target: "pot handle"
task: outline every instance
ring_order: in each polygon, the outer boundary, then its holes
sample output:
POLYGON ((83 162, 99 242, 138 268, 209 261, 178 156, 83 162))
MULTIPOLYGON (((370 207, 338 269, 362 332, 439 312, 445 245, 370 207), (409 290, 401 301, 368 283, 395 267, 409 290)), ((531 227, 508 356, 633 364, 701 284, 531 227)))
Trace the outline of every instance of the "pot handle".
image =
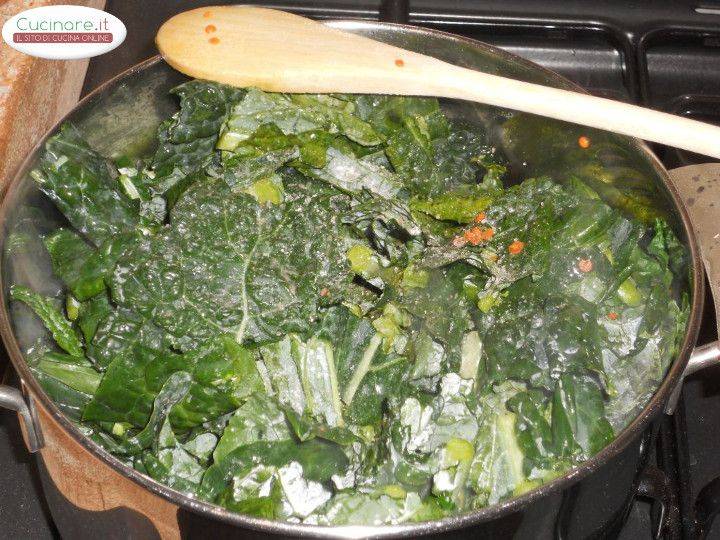
MULTIPOLYGON (((669 171, 670 178, 684 204, 697 239, 700 254, 708 279, 717 317, 718 335, 720 335, 720 232, 717 227, 720 216, 720 162, 681 167, 669 171)), ((708 366, 720 364, 720 340, 706 345, 698 346, 693 352, 682 376, 684 378, 708 366)), ((675 388, 666 407, 666 411, 669 415, 674 412, 682 387, 680 382, 675 388)))
POLYGON ((678 382, 668 400, 665 410, 666 414, 673 414, 678 402, 682 388, 684 379, 698 371, 714 365, 720 365, 720 341, 716 341, 708 344, 696 347, 691 354, 689 361, 682 375, 682 380, 678 382))
POLYGON ((44 439, 37 420, 37 417, 31 397, 27 401, 20 390, 14 387, 6 385, 0 385, 0 408, 4 408, 16 411, 21 419, 25 429, 26 441, 29 452, 34 453, 43 448, 44 444, 44 439))

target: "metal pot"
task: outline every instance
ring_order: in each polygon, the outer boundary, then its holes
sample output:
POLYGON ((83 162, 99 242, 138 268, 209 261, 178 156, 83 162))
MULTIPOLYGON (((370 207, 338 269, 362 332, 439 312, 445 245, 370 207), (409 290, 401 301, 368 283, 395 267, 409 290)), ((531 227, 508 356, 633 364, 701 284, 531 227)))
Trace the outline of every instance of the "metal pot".
MULTIPOLYGON (((692 306, 686 333, 676 358, 652 399, 610 445, 591 459, 562 476, 523 495, 477 511, 432 522, 394 526, 326 528, 269 521, 241 515, 186 496, 155 481, 124 464, 83 435, 53 404, 31 373, 22 353, 42 332, 40 325, 9 306, 7 290, 19 276, 48 292, 60 288, 42 248, 23 257, 2 255, 0 298, 0 330, 24 391, 0 386, 0 405, 19 411, 30 452, 37 452, 45 493, 54 519, 63 536, 74 538, 171 538, 201 536, 244 538, 323 537, 418 537, 469 538, 473 537, 582 538, 612 535, 623 523, 634 495, 648 483, 641 475, 661 416, 672 409, 684 376, 720 359, 720 347, 717 343, 694 349, 704 300, 704 266, 696 241, 700 237, 711 283, 719 282, 711 252, 710 215, 703 215, 699 204, 686 210, 679 191, 695 189, 687 174, 678 176, 677 186, 646 146, 639 141, 543 119, 543 126, 553 125, 574 142, 578 132, 618 149, 633 169, 633 189, 643 188, 659 211, 664 212, 689 251, 688 286, 692 306), (701 234, 695 235, 691 216, 701 234)), ((177 108, 167 91, 185 78, 155 57, 138 65, 89 94, 64 120, 75 124, 94 147, 106 155, 129 148, 140 154, 148 150, 158 123, 177 108)), ((577 89, 572 83, 529 62, 474 41, 431 30, 385 23, 338 21, 330 25, 476 69, 549 85, 577 89)), ((57 227, 62 218, 29 177, 46 139, 41 140, 10 183, 0 211, 0 250, 4 255, 8 233, 19 230, 37 240, 44 233, 57 227)), ((502 121, 519 115, 469 103, 443 103, 446 112, 485 123, 515 162, 518 176, 542 173, 562 173, 562 163, 535 162, 527 147, 503 132, 502 121)), ((625 189, 623 175, 610 175, 605 179, 625 189)), ((553 143, 540 137, 533 143, 543 150, 553 143)))

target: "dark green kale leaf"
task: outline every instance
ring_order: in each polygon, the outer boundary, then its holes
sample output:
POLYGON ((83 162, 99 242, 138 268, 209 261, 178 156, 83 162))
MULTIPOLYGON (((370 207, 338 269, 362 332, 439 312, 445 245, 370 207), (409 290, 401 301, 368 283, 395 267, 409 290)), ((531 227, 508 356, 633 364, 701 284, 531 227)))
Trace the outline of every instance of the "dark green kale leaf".
POLYGON ((142 429, 148 422, 153 406, 153 401, 170 375, 175 371, 185 371, 186 363, 181 356, 168 351, 156 351, 136 343, 131 347, 119 353, 109 365, 97 391, 83 413, 83 420, 88 421, 123 423, 142 429))
POLYGON ((55 300, 38 294, 27 287, 14 285, 10 288, 11 299, 22 302, 32 309, 41 320, 59 347, 71 355, 77 357, 84 357, 84 352, 82 342, 70 322, 59 309, 55 300))
POLYGON ((561 373, 575 373, 594 372, 604 378, 601 352, 604 330, 598 323, 597 306, 579 296, 565 296, 557 294, 549 294, 543 282, 533 282, 528 276, 507 288, 500 303, 479 319, 483 344, 487 355, 486 374, 490 381, 498 383, 508 379, 527 382, 533 385, 551 390, 554 386, 554 381, 561 373))
POLYGON ((321 290, 326 289, 331 298, 340 298, 343 286, 350 281, 342 249, 343 233, 340 221, 344 198, 308 186, 280 205, 261 205, 250 195, 232 192, 222 180, 208 178, 191 187, 173 210, 170 225, 159 234, 142 239, 116 266, 111 288, 115 302, 139 312, 164 329, 184 348, 220 332, 233 332, 239 342, 248 341, 261 342, 275 339, 289 332, 302 332, 316 320, 321 290))
POLYGON ((393 198, 403 187, 401 180, 389 170, 370 159, 364 159, 355 153, 354 143, 370 147, 383 141, 370 125, 354 114, 354 102, 329 96, 268 94, 252 88, 239 104, 225 125, 218 148, 234 152, 224 160, 229 171, 223 174, 230 185, 247 184, 265 175, 271 174, 288 162, 306 175, 319 179, 349 193, 359 193, 365 190, 385 198, 393 198))
POLYGON ((92 367, 91 363, 82 357, 53 352, 48 352, 41 356, 33 365, 34 369, 44 372, 47 375, 56 379, 71 388, 87 395, 93 395, 97 389, 101 379, 102 375, 92 367))
POLYGON ((343 473, 348 463, 347 458, 339 445, 319 439, 313 439, 306 442, 298 443, 292 440, 276 441, 260 441, 239 447, 228 454, 220 461, 208 468, 203 477, 200 495, 204 499, 212 501, 226 489, 233 476, 249 471, 257 462, 266 466, 282 467, 296 461, 300 464, 305 478, 318 482, 328 482, 333 475, 343 473))
POLYGON ((548 266, 557 256, 556 249, 565 249, 583 242, 585 236, 591 235, 595 227, 602 227, 603 221, 595 225, 595 213, 587 213, 603 205, 593 202, 591 208, 582 207, 579 198, 574 197, 547 178, 527 180, 504 191, 502 195, 495 197, 486 211, 482 226, 493 228, 494 236, 481 247, 494 255, 485 258, 487 267, 499 285, 516 281, 527 275, 539 276, 547 272, 548 266), (525 248, 518 254, 509 253, 508 246, 515 240, 523 242, 525 248), (575 224, 573 218, 582 220, 582 224, 575 224))
POLYGON ((497 193, 478 185, 462 185, 450 191, 445 191, 433 197, 415 197, 410 204, 411 210, 422 212, 429 215, 438 220, 449 220, 464 224, 473 222, 477 216, 486 210, 491 204, 497 193))
POLYGON ((384 409, 387 402, 387 397, 404 389, 406 383, 404 379, 407 368, 407 359, 397 356, 382 361, 381 358, 389 358, 380 350, 374 364, 369 367, 368 372, 363 378, 353 397, 352 401, 346 408, 345 417, 348 422, 359 425, 372 425, 379 426, 382 422, 384 409))
POLYGON ((75 298, 79 301, 83 301, 105 291, 105 279, 112 271, 117 260, 132 240, 131 235, 119 235, 107 240, 97 249, 88 245, 84 240, 72 231, 65 229, 61 229, 44 239, 51 258, 55 274, 61 278, 75 298))
POLYGON ((279 482, 272 482, 272 486, 268 495, 259 496, 244 498, 241 500, 236 500, 233 493, 233 489, 229 488, 218 497, 216 502, 222 506, 239 513, 266 519, 280 519, 283 517, 281 512, 282 504, 282 492, 279 482))
POLYGON ((247 139, 263 124, 274 124, 286 135, 294 135, 315 130, 320 130, 332 133, 342 133, 350 140, 364 146, 373 146, 381 143, 382 139, 370 125, 354 114, 355 106, 353 102, 331 96, 306 94, 288 95, 267 93, 253 87, 235 108, 222 131, 219 147, 224 150, 234 150, 238 144, 247 139))
MULTIPOLYGON (((450 132, 447 120, 440 110, 437 100, 397 96, 357 96, 356 101, 359 115, 387 138, 385 153, 395 172, 399 175, 408 191, 412 193, 423 192, 437 179, 431 177, 440 170, 435 167, 436 156, 440 160, 443 153, 436 153, 435 144, 446 140, 450 132)), ((440 190, 449 186, 435 186, 440 190)))
POLYGON ((446 267, 426 272, 424 282, 419 286, 393 288, 386 293, 385 297, 413 316, 413 328, 417 331, 425 331, 443 346, 442 372, 458 371, 461 363, 461 346, 463 338, 470 324, 472 307, 461 286, 451 277, 452 267, 446 267))
POLYGON ((162 125, 158 133, 160 143, 150 164, 155 174, 154 185, 160 184, 163 178, 169 176, 176 170, 185 175, 199 168, 213 152, 218 138, 218 132, 228 116, 233 105, 243 97, 245 91, 225 85, 204 81, 192 80, 177 87, 171 91, 180 98, 180 110, 173 118, 162 125))
POLYGON ((363 146, 375 146, 383 142, 383 139, 370 124, 363 120, 357 115, 356 106, 351 96, 337 96, 302 94, 294 94, 289 97, 295 104, 323 115, 329 120, 330 125, 326 124, 325 129, 331 132, 337 130, 353 142, 363 146))
MULTIPOLYGON (((491 160, 493 151, 487 142, 485 136, 476 130, 454 126, 452 133, 447 138, 433 139, 433 148, 434 160, 425 170, 417 168, 417 162, 412 164, 412 177, 408 190, 414 194, 432 196, 436 196, 447 191, 454 191, 466 185, 475 186, 483 176, 485 169, 482 164, 484 159, 491 160)), ((405 148, 397 148, 397 155, 404 156, 405 148)))
POLYGON ((406 127, 407 122, 411 121, 417 124, 426 124, 418 135, 431 139, 449 135, 447 120, 442 112, 436 99, 420 98, 405 96, 375 95, 358 95, 353 97, 355 103, 357 115, 372 126, 379 133, 385 137, 389 137, 406 127))
POLYGON ((106 294, 101 294, 95 296, 88 300, 81 303, 78 309, 78 316, 74 321, 84 338, 84 342, 87 344, 86 351, 89 357, 89 351, 92 347, 92 344, 99 325, 109 317, 112 309, 106 294))
POLYGON ((327 159, 325 164, 322 168, 304 167, 298 167, 301 171, 309 176, 322 180, 346 192, 357 194, 365 190, 384 198, 389 199, 401 195, 403 186, 399 178, 393 173, 370 160, 358 158, 331 145, 327 150, 327 159))
MULTIPOLYGON (((179 441, 172 428, 165 414, 158 414, 159 423, 148 423, 159 427, 145 433, 152 433, 155 439, 151 441, 152 449, 147 449, 135 458, 135 467, 162 483, 187 494, 195 496, 205 470, 200 458, 191 452, 193 447, 190 441, 184 444, 179 441)), ((159 404, 166 414, 168 404, 176 400, 187 388, 187 374, 183 372, 177 372, 166 383, 156 401, 156 408, 153 412, 154 417, 159 404), (165 403, 157 403, 162 399, 165 403)), ((132 440, 138 446, 141 433, 132 440)))
POLYGON ((185 371, 176 371, 167 378, 154 400, 151 414, 146 425, 142 430, 127 441, 132 453, 136 453, 153 445, 154 452, 159 451, 159 438, 161 430, 172 408, 184 399, 190 388, 192 381, 192 376, 185 371))
POLYGON ((294 412, 297 418, 306 416, 315 421, 326 424, 331 427, 343 426, 342 410, 332 343, 314 336, 305 341, 295 334, 290 334, 281 341, 264 346, 260 349, 266 372, 282 406, 294 412))
POLYGON ((337 371, 337 377, 341 395, 345 406, 345 419, 352 424, 380 426, 384 406, 388 396, 393 395, 402 384, 402 378, 407 366, 404 358, 384 352, 380 346, 382 337, 367 318, 356 316, 343 306, 330 308, 324 318, 318 336, 334 344, 333 355, 337 371))
POLYGON ((61 278, 77 300, 83 301, 102 292, 105 288, 104 277, 107 272, 103 261, 98 255, 97 250, 89 245, 78 235, 68 229, 60 229, 44 240, 52 261, 54 273, 61 278))
POLYGON ((609 336, 608 348, 603 351, 603 361, 613 392, 607 405, 607 417, 616 431, 621 430, 648 401, 661 381, 684 333, 688 315, 688 300, 684 293, 678 298, 677 288, 683 288, 686 278, 681 272, 674 274, 668 267, 680 270, 688 254, 664 222, 658 222, 646 251, 636 245, 627 258, 628 277, 617 290, 617 294, 606 302, 608 311, 616 314, 615 320, 603 316, 601 322, 609 336), (669 257, 676 259, 674 264, 669 257))
POLYGON ((678 341, 684 334, 688 313, 688 303, 679 305, 673 300, 665 304, 664 321, 658 329, 658 333, 647 338, 637 339, 632 352, 623 356, 619 356, 610 351, 603 351, 605 370, 611 383, 614 392, 607 405, 607 417, 614 429, 619 432, 631 421, 648 402, 665 376, 666 371, 677 349, 678 341))
POLYGON ((158 130, 158 147, 147 169, 142 170, 134 179, 127 179, 140 203, 140 212, 145 223, 154 224, 161 223, 184 191, 200 178, 199 171, 213 161, 219 130, 227 118, 233 105, 243 97, 244 90, 207 81, 193 80, 174 88, 172 92, 180 98, 180 110, 170 119, 162 123, 158 130))
POLYGON ((557 382, 552 405, 552 431, 556 454, 560 456, 567 456, 578 452, 583 460, 588 458, 601 450, 611 442, 614 436, 613 428, 605 417, 605 402, 602 390, 593 378, 585 375, 576 376, 564 375, 557 382))
POLYGON ((102 376, 92 366, 85 358, 56 352, 33 351, 28 360, 31 370, 44 389, 53 400, 68 417, 76 421, 80 420, 84 408, 91 399, 98 386, 102 376))
POLYGON ((153 408, 153 402, 170 376, 177 372, 188 372, 191 376, 191 384, 184 398, 175 405, 170 413, 171 424, 179 429, 186 430, 234 410, 254 392, 262 388, 253 357, 229 336, 218 336, 192 351, 180 355, 167 349, 155 350, 138 342, 119 353, 110 364, 93 399, 84 411, 83 420, 101 422, 124 422, 141 429, 146 426, 153 408))
POLYGON ((675 277, 679 279, 684 279, 684 273, 687 265, 688 251, 680 242, 666 221, 658 219, 654 225, 654 235, 647 248, 648 254, 654 256, 663 267, 668 267, 675 277))
POLYGON ((425 247, 424 232, 403 201, 385 199, 367 194, 356 195, 348 216, 344 219, 360 237, 368 240, 371 247, 383 257, 388 259, 391 265, 397 267, 407 266, 412 260, 421 255, 425 247))
POLYGON ((149 451, 144 452, 140 459, 136 460, 134 466, 152 478, 165 485, 191 496, 195 496, 203 469, 195 460, 181 449, 164 449, 160 458, 149 451))
POLYGON ((85 142, 75 128, 69 125, 64 125, 59 133, 48 140, 45 151, 36 170, 32 171, 32 176, 39 185, 41 190, 52 200, 68 219, 72 226, 98 246, 122 233, 133 231, 139 221, 138 213, 132 201, 121 192, 118 182, 114 178, 111 165, 85 142))
POLYGON ((163 332, 156 326, 129 309, 118 308, 112 311, 101 304, 93 307, 93 312, 86 312, 81 308, 78 323, 84 332, 93 334, 92 341, 87 344, 87 356, 99 369, 103 370, 113 361, 115 357, 131 349, 137 344, 156 351, 162 351, 166 345, 167 339, 163 332), (101 318, 104 313, 106 318, 101 318))
POLYGON ((292 147, 267 152, 258 150, 245 155, 234 154, 223 161, 224 167, 223 178, 230 188, 248 188, 255 182, 272 175, 285 164, 299 155, 296 148, 292 147))
POLYGON ((476 498, 475 503, 481 506, 491 505, 511 495, 519 494, 533 485, 527 482, 524 470, 524 455, 518 435, 517 417, 505 408, 505 403, 516 394, 524 390, 523 386, 517 383, 507 381, 481 396, 479 402, 477 412, 482 420, 475 442, 475 454, 472 461, 468 479, 469 486, 473 489, 476 498))
POLYGON ((484 130, 457 122, 449 122, 441 110, 437 100, 399 96, 356 96, 358 115, 369 123, 387 138, 385 152, 395 172, 402 177, 407 191, 416 196, 432 197, 462 186, 476 184, 483 174, 497 165, 497 158, 484 130))
POLYGON ((247 350, 241 346, 230 336, 222 336, 195 350, 184 354, 184 359, 194 366, 192 372, 193 383, 189 389, 187 397, 174 408, 170 416, 172 425, 180 429, 187 429, 201 424, 233 410, 254 393, 263 389, 263 385, 257 370, 254 356, 247 350))
POLYGON ((261 347, 264 370, 298 437, 303 440, 315 436, 338 441, 345 437, 340 433, 347 422, 367 425, 376 424, 379 428, 384 403, 392 388, 399 386, 404 369, 403 358, 389 356, 380 349, 382 338, 368 319, 355 316, 344 305, 329 308, 323 319, 319 331, 305 342, 296 335, 287 336, 284 340, 261 347), (319 423, 327 425, 317 430, 319 423))
POLYGON ((271 441, 290 440, 292 436, 285 415, 278 405, 272 398, 261 392, 257 392, 249 397, 247 401, 235 411, 223 433, 213 453, 214 462, 220 462, 227 455, 237 448, 259 441, 271 441))
POLYGON ((307 131, 299 134, 285 134, 276 124, 262 124, 249 137, 241 142, 231 151, 222 152, 222 170, 211 169, 210 173, 222 177, 229 186, 237 190, 251 191, 253 183, 273 177, 278 170, 288 163, 297 167, 324 167, 327 162, 327 150, 330 145, 340 141, 339 137, 320 130, 307 131))
POLYGON ((450 132, 447 120, 440 110, 437 100, 431 99, 422 99, 399 96, 358 96, 356 100, 358 105, 358 114, 387 137, 385 153, 394 170, 402 177, 408 187, 418 188, 417 184, 431 183, 429 176, 433 174, 436 155, 434 143, 447 138, 450 132))
POLYGON ((59 379, 31 366, 30 370, 48 396, 50 397, 64 415, 74 422, 81 422, 83 410, 92 398, 92 394, 87 394, 77 390, 69 386, 59 379))
POLYGON ((551 469, 556 458, 552 432, 548 412, 550 404, 548 399, 544 392, 537 390, 528 390, 514 395, 507 400, 506 408, 516 414, 517 441, 524 455, 524 468, 526 475, 530 475, 534 469, 551 469))

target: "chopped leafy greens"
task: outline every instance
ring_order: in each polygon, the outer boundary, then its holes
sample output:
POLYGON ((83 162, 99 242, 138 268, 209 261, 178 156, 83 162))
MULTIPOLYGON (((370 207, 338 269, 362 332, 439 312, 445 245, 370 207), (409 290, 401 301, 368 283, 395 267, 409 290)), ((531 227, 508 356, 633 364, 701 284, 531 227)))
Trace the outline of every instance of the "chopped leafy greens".
POLYGON ((58 347, 28 350, 30 369, 64 413, 95 441, 158 482, 231 510, 263 518, 324 525, 369 525, 431 520, 497 503, 555 478, 603 449, 643 407, 663 377, 686 327, 686 251, 665 221, 635 205, 616 188, 605 186, 596 165, 573 169, 572 179, 531 178, 511 187, 502 186, 505 165, 483 128, 447 118, 436 100, 391 96, 283 95, 192 80, 172 91, 180 100, 179 111, 159 127, 155 154, 137 162, 109 161, 89 147, 71 125, 52 137, 33 177, 69 222, 43 239, 63 294, 47 298, 19 282, 10 288, 16 316, 36 314, 58 347))

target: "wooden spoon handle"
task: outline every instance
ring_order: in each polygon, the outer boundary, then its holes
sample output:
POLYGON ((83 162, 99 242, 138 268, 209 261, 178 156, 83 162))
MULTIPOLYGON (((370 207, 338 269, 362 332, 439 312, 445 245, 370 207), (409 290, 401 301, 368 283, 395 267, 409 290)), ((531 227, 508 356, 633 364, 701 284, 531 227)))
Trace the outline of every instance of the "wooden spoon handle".
POLYGON ((601 129, 691 151, 720 159, 720 127, 670 114, 613 100, 506 78, 449 65, 438 81, 437 73, 427 79, 426 84, 430 87, 436 87, 434 93, 445 97, 480 102, 601 129))
POLYGON ((190 76, 241 86, 256 86, 266 91, 292 92, 394 94, 444 97, 474 101, 603 129, 720 158, 720 127, 590 95, 533 84, 458 67, 434 58, 322 25, 311 20, 281 11, 245 6, 225 6, 194 9, 177 15, 164 23, 156 37, 157 45, 168 63, 190 76))

